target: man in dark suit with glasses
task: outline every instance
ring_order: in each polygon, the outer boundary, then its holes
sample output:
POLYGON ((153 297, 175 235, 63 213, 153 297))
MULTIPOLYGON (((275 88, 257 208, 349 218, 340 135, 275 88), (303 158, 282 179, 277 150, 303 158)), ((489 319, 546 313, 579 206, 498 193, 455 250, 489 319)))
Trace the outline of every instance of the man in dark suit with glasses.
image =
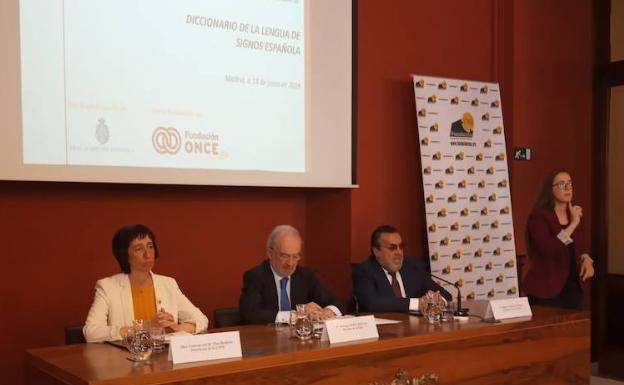
POLYGON ((268 238, 266 252, 268 258, 259 265, 245 272, 243 279, 243 287, 240 299, 240 309, 242 322, 249 324, 289 323, 290 310, 294 310, 297 304, 306 304, 308 313, 316 313, 325 319, 340 315, 346 311, 344 305, 317 281, 311 269, 297 265, 302 257, 302 239, 297 229, 289 225, 282 225, 275 227, 268 238))
POLYGON ((419 310, 419 298, 423 296, 429 291, 438 291, 448 302, 452 299, 451 295, 443 288, 433 281, 427 269, 425 261, 420 261, 413 257, 404 257, 404 246, 401 234, 395 227, 388 225, 383 225, 374 230, 371 237, 371 255, 363 262, 353 265, 352 271, 353 283, 353 291, 358 303, 360 311, 371 312, 403 312, 419 310))

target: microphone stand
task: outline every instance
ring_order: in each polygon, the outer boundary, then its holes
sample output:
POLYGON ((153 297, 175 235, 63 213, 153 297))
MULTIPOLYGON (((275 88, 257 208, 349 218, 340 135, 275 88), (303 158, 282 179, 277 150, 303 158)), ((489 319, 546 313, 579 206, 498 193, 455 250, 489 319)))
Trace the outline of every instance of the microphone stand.
POLYGON ((450 285, 451 285, 456 288, 458 293, 457 296, 457 308, 455 312, 454 313, 455 316, 468 316, 469 309, 467 308, 462 308, 461 305, 461 294, 459 285, 437 276, 430 273, 430 276, 441 281, 450 285))

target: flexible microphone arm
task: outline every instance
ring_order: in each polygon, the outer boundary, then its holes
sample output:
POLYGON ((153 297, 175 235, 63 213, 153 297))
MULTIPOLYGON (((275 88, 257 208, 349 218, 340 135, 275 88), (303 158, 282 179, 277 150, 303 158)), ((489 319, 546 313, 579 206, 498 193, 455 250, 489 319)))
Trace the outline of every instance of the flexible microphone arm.
POLYGON ((454 313, 455 316, 468 316, 468 313, 469 309, 461 307, 461 293, 459 285, 458 285, 443 278, 442 278, 430 273, 431 277, 439 280, 450 285, 451 285, 456 288, 458 293, 457 296, 457 308, 455 312, 454 313))

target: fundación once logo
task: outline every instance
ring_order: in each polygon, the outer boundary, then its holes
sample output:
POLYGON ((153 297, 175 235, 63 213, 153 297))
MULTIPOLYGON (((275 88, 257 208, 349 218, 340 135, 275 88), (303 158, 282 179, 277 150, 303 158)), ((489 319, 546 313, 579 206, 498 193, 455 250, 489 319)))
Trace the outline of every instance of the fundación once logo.
POLYGON ((180 150, 181 146, 181 137, 179 132, 175 128, 171 127, 167 128, 163 127, 157 127, 154 131, 152 137, 152 141, 154 149, 160 154, 176 154, 180 150))

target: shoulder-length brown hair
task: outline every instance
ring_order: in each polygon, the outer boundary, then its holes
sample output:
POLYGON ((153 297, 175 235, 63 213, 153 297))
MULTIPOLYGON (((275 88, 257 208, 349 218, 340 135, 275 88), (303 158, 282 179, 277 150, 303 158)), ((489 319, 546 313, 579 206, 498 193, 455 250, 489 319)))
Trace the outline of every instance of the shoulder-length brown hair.
MULTIPOLYGON (((558 169, 552 171, 548 174, 544 178, 539 192, 531 213, 535 212, 537 210, 545 208, 554 209, 555 203, 552 191, 553 187, 553 183, 556 176, 561 173, 571 174, 565 169, 558 169)), ((525 244, 527 249, 527 253, 530 258, 533 253, 534 249, 529 232, 528 225, 528 220, 525 229, 525 244)), ((569 212, 567 217, 570 217, 569 212)))
POLYGON ((570 175, 569 171, 563 169, 559 169, 551 172, 544 178, 539 194, 534 204, 533 209, 534 210, 541 208, 555 208, 554 200, 552 192, 553 187, 553 183, 556 176, 561 173, 566 173, 570 175))

